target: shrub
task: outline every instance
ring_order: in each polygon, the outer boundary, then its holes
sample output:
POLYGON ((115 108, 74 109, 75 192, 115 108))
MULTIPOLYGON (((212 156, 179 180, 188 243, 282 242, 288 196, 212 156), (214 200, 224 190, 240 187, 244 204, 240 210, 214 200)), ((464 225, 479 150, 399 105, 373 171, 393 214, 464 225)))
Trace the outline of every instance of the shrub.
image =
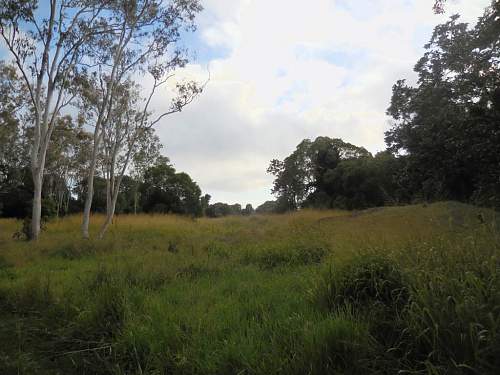
POLYGON ((324 277, 322 282, 315 292, 318 302, 329 309, 334 310, 342 305, 349 304, 358 309, 368 310, 379 307, 394 312, 400 312, 409 302, 409 291, 401 273, 396 265, 385 258, 373 256, 357 258, 343 267, 336 270, 332 270, 324 277))
MULTIPOLYGON (((46 229, 46 223, 57 215, 57 207, 55 202, 51 199, 42 199, 41 224, 41 229, 42 231, 46 229)), ((13 239, 21 239, 32 240, 32 234, 31 230, 32 222, 31 214, 24 217, 21 230, 17 231, 13 234, 13 239)))

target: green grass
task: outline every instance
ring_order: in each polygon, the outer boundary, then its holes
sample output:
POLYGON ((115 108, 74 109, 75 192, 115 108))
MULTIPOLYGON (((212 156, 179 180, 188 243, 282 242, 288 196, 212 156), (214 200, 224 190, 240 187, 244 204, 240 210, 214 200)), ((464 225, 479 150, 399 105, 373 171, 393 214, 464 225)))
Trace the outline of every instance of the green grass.
MULTIPOLYGON (((172 216, 118 216, 104 241, 79 239, 79 216, 51 221, 37 244, 11 239, 21 224, 13 220, 0 220, 0 374, 398 374, 500 374, 500 253, 499 220, 494 212, 451 202, 437 204, 375 209, 353 213, 336 211, 303 211, 291 214, 195 220, 172 216), (477 218, 482 213, 485 224, 477 218)), ((94 217, 94 233, 102 218, 94 217)))

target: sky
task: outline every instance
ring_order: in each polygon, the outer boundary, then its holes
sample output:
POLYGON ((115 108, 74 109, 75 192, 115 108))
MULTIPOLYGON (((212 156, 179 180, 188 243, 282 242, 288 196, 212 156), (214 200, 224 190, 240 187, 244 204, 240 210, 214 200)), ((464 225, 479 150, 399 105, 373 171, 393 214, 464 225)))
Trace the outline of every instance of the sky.
MULTIPOLYGON (((313 139, 319 136, 337 137, 375 153, 385 149, 384 132, 390 128, 390 120, 385 113, 390 101, 392 86, 399 78, 415 82, 414 65, 424 52, 423 46, 429 41, 434 26, 445 21, 452 14, 459 13, 464 21, 474 24, 491 0, 448 0, 445 15, 435 15, 432 10, 433 0, 201 0, 205 10, 197 17, 198 31, 183 38, 184 46, 192 51, 192 62, 178 75, 178 79, 194 79, 204 83, 211 76, 203 94, 181 112, 164 118, 155 128, 164 146, 163 153, 169 157, 177 170, 187 172, 200 186, 203 192, 212 195, 211 202, 250 203, 255 207, 267 200, 274 199, 271 193, 273 177, 265 172, 271 159, 284 159, 305 138, 313 139)), ((171 91, 166 89, 154 97, 153 106, 159 113, 170 104, 171 91)), ((0 58, 7 55, 0 47, 0 58)))
MULTIPOLYGON (((291 153, 302 139, 323 136, 337 138, 366 148, 373 153, 385 149, 384 133, 391 125, 385 113, 390 101, 392 85, 400 78, 415 82, 413 67, 424 51, 423 46, 430 38, 434 27, 455 13, 461 14, 463 20, 474 24, 490 0, 449 0, 446 15, 435 15, 432 10, 433 0, 204 0, 204 11, 199 15, 197 32, 185 40, 185 45, 195 52, 195 59, 182 74, 205 81, 210 71, 210 80, 201 96, 181 113, 166 118, 156 129, 165 147, 164 151, 177 169, 189 173, 205 193, 212 195, 212 202, 251 203, 254 207, 270 199, 273 177, 265 172, 272 158, 282 159, 291 153)), ((155 105, 159 107, 165 98, 156 97, 155 105)))

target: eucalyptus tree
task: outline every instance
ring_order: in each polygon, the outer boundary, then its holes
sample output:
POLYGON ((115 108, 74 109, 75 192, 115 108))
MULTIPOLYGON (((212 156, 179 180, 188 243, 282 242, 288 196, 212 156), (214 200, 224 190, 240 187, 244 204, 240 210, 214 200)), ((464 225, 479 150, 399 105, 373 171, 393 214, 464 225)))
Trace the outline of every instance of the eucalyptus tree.
POLYGON ((52 135, 57 124, 57 119, 62 110, 73 102, 75 95, 71 83, 80 73, 94 39, 98 34, 107 33, 109 25, 102 16, 111 1, 77 0, 53 0, 47 1, 25 0, 3 0, 0 4, 0 35, 25 85, 29 102, 30 125, 34 128, 30 148, 30 163, 34 189, 32 209, 31 237, 37 240, 40 230, 42 191, 46 157, 52 135))
MULTIPOLYGON (((199 0, 143 0, 129 1, 119 0, 113 2, 111 13, 115 22, 114 32, 100 35, 96 45, 95 62, 97 67, 87 77, 81 97, 82 108, 94 128, 93 147, 87 179, 87 191, 83 214, 82 233, 84 238, 89 238, 89 226, 93 192, 93 182, 102 140, 113 133, 112 129, 121 131, 130 126, 137 129, 155 125, 162 118, 169 114, 180 111, 191 97, 200 91, 195 84, 179 85, 179 98, 174 107, 162 113, 153 120, 150 116, 149 105, 157 89, 172 77, 174 71, 185 66, 188 62, 187 53, 180 45, 183 33, 196 30, 195 17, 202 9, 199 0), (125 85, 149 72, 155 81, 140 110, 136 108, 124 112, 132 117, 114 122, 117 118, 116 106, 124 105, 117 97, 125 85)), ((132 151, 142 129, 133 135, 128 135, 127 147, 132 151)), ((118 140, 119 146, 113 152, 123 151, 120 147, 125 146, 120 136, 116 136, 114 142, 118 140)), ((125 170, 133 151, 126 157, 125 170)), ((120 158, 107 157, 107 163, 120 158)), ((114 212, 110 198, 109 212, 114 212)), ((135 99, 136 104, 141 100, 135 99)))
POLYGON ((150 70, 153 79, 153 83, 148 95, 141 99, 140 88, 133 83, 129 81, 117 86, 114 105, 111 106, 110 120, 104 124, 102 129, 103 151, 102 167, 104 176, 106 180, 106 218, 98 234, 101 239, 112 221, 115 212, 116 204, 122 180, 129 166, 131 161, 138 152, 141 145, 148 141, 152 134, 153 126, 166 116, 179 112, 186 106, 191 103, 203 89, 196 82, 177 83, 175 93, 172 98, 170 105, 157 112, 153 111, 150 107, 153 97, 160 87, 166 84, 173 75, 156 67, 150 70))

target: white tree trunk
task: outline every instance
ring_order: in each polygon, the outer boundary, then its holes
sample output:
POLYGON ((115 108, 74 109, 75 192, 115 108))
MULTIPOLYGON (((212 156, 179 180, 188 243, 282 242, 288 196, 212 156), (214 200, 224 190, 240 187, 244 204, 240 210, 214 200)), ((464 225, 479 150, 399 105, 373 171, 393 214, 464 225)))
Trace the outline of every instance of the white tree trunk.
POLYGON ((98 236, 99 239, 102 239, 113 220, 114 215, 115 211, 119 188, 121 181, 119 177, 115 184, 108 184, 109 187, 115 185, 113 191, 111 191, 112 189, 108 187, 108 195, 111 199, 107 201, 107 213, 105 221, 101 227, 98 236))
POLYGON ((38 171, 34 171, 33 176, 34 188, 34 192, 32 210, 31 233, 31 240, 38 240, 41 228, 41 210, 42 196, 43 174, 43 169, 38 171))
POLYGON ((96 127, 94 137, 94 144, 89 171, 87 179, 87 188, 84 208, 82 224, 81 229, 83 238, 88 240, 89 236, 89 231, 90 215, 92 203, 93 195, 93 186, 94 176, 96 168, 98 147, 99 147, 99 130, 97 126, 96 127))
POLYGON ((134 215, 137 215, 138 199, 138 184, 139 183, 135 182, 134 193, 134 215))

